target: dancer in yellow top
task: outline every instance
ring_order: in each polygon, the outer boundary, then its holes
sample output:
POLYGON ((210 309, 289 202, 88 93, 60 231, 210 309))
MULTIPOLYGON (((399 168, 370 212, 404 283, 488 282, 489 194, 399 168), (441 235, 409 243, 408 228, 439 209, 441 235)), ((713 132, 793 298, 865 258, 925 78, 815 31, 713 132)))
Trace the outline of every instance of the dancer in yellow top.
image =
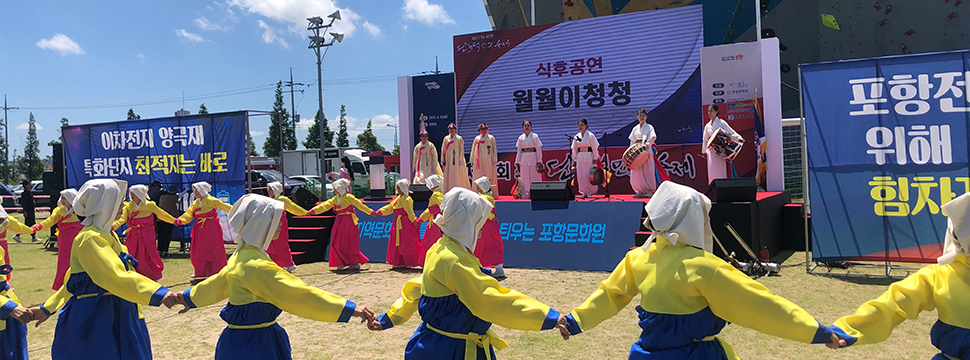
POLYGON ((215 356, 216 360, 255 359, 277 360, 290 359, 290 345, 285 330, 275 321, 283 310, 304 318, 326 322, 348 322, 352 316, 359 317, 363 321, 374 320, 374 313, 365 307, 359 307, 353 302, 306 284, 274 263, 264 251, 275 236, 285 209, 283 203, 258 194, 248 194, 239 199, 230 211, 229 220, 233 231, 237 233, 237 250, 230 258, 227 266, 216 275, 183 292, 180 297, 186 309, 211 305, 229 298, 220 316, 228 323, 217 344, 215 356))
POLYGON ((435 220, 444 234, 428 253, 422 276, 406 283, 402 292, 402 298, 396 301, 387 313, 378 317, 379 323, 369 329, 380 330, 403 324, 412 316, 415 310, 420 310, 423 321, 406 346, 404 359, 462 359, 466 360, 495 359, 495 351, 509 346, 490 329, 492 323, 519 330, 538 331, 560 327, 560 331, 566 331, 564 327, 556 325, 560 312, 517 291, 505 288, 485 272, 472 253, 480 230, 489 216, 492 206, 487 200, 467 189, 455 188, 443 196, 442 215, 435 220))
POLYGON ((838 341, 831 331, 798 306, 776 295, 729 264, 711 254, 713 243, 709 215, 711 204, 707 197, 688 187, 671 182, 663 182, 646 206, 648 217, 643 223, 653 232, 645 246, 630 251, 613 272, 585 302, 559 321, 569 329, 564 338, 589 330, 615 315, 639 294, 641 300, 636 309, 639 314, 639 326, 644 330, 631 348, 630 359, 738 359, 731 346, 716 336, 729 322, 785 339, 817 344, 838 341))
POLYGON ((333 208, 337 216, 332 226, 330 248, 329 266, 338 270, 360 270, 360 265, 367 263, 369 259, 360 251, 358 220, 355 208, 367 214, 373 213, 373 210, 365 205, 351 193, 351 182, 346 179, 339 179, 333 183, 334 197, 316 206, 309 211, 309 215, 321 214, 333 208))
POLYGON ((157 241, 153 215, 163 222, 174 224, 175 218, 157 206, 155 202, 148 199, 148 187, 144 185, 134 185, 129 189, 130 201, 125 205, 122 217, 114 222, 113 228, 118 228, 124 224, 128 225, 125 244, 129 252, 139 264, 135 271, 157 282, 162 276, 164 266, 156 246, 157 241))
MULTIPOLYGON (((272 240, 266 252, 275 263, 289 272, 293 272, 296 268, 289 245, 288 224, 288 217, 284 215, 281 220, 279 236, 272 240)), ((287 212, 296 216, 303 216, 307 214, 307 211, 298 205, 289 198, 283 195, 283 185, 279 182, 272 182, 267 185, 268 194, 270 198, 280 201, 284 203, 284 208, 287 212)))
POLYGON ((399 268, 418 267, 423 264, 420 260, 420 253, 422 249, 420 242, 420 233, 415 221, 417 220, 413 208, 413 201, 410 197, 409 183, 407 179, 399 179, 396 184, 397 196, 387 205, 378 210, 372 212, 371 216, 378 216, 395 215, 392 225, 387 248, 386 262, 395 269, 399 268))
MULTIPOLYGON (((32 321, 32 310, 23 307, 21 303, 10 284, 4 281, 0 281, 0 356, 5 359, 28 359, 28 352, 26 336, 27 332, 26 323, 32 321)), ((7 213, 0 207, 0 228, 7 226, 7 213)), ((8 274, 14 269, 8 264, 1 264, 0 269, 0 275, 8 274)), ((0 252, 4 252, 1 248, 0 252)))
POLYGON ((896 326, 908 319, 916 319, 921 312, 936 309, 939 318, 930 331, 931 343, 941 351, 932 360, 966 359, 970 351, 970 315, 970 302, 970 234, 970 194, 964 194, 941 207, 948 216, 948 225, 945 235, 943 255, 938 258, 938 264, 926 266, 902 280, 892 284, 883 295, 860 306, 855 314, 839 318, 832 327, 836 334, 844 340, 843 346, 871 344, 885 341, 896 326))
POLYGON ((226 264, 226 254, 222 229, 219 223, 218 210, 229 211, 232 206, 210 195, 211 185, 206 182, 196 182, 192 186, 196 198, 191 204, 188 210, 175 221, 175 225, 184 225, 196 219, 190 235, 191 243, 190 259, 194 268, 193 278, 206 278, 219 272, 226 264))
POLYGON ((57 290, 63 285, 65 276, 70 265, 70 257, 71 249, 74 239, 83 227, 73 211, 72 204, 77 195, 77 190, 73 189, 66 189, 61 192, 57 207, 52 211, 50 216, 39 224, 35 224, 32 229, 35 233, 43 229, 48 229, 57 224, 57 241, 58 259, 54 282, 52 286, 52 290, 57 290))

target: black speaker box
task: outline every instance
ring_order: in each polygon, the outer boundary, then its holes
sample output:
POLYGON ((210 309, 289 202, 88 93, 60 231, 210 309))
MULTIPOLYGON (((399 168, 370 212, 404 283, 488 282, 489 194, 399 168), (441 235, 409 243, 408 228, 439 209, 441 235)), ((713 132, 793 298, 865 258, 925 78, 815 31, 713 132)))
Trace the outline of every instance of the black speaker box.
POLYGON ((308 210, 315 206, 319 200, 318 197, 308 190, 301 186, 297 186, 292 192, 291 197, 295 203, 303 208, 308 210))
POLYGON ((754 178, 731 178, 729 179, 716 179, 712 181, 706 194, 713 202, 750 202, 756 200, 757 184, 754 178))
POLYGON ((574 194, 566 181, 543 181, 531 183, 530 189, 531 201, 565 201, 574 200, 574 194))
POLYGON ((413 201, 429 201, 430 198, 433 192, 424 184, 411 184, 409 188, 410 196, 413 201))

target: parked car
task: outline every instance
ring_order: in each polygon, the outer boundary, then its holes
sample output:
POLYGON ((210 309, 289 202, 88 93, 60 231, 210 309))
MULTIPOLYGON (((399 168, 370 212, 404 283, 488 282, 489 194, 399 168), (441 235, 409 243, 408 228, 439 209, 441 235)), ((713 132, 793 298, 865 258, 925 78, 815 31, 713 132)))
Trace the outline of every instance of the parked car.
POLYGON ((266 187, 269 183, 276 182, 281 182, 284 186, 284 195, 289 195, 295 187, 305 185, 302 181, 286 178, 280 171, 264 169, 262 170, 253 170, 249 171, 249 176, 252 182, 252 186, 253 188, 251 192, 263 195, 268 195, 266 187))
POLYGON ((7 186, 6 184, 0 183, 0 196, 2 196, 2 206, 5 208, 20 208, 19 199, 19 193, 14 193, 11 187, 7 186))
POLYGON ((332 185, 328 184, 324 185, 324 179, 315 175, 295 175, 288 178, 303 182, 306 189, 310 191, 321 200, 328 199, 333 196, 332 185))

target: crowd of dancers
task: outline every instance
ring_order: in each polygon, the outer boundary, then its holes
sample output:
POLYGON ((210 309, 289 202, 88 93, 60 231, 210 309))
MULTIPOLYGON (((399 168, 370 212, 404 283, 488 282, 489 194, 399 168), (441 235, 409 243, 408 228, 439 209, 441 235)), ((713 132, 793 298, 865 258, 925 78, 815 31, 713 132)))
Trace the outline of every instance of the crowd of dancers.
MULTIPOLYGON (((214 272, 203 281, 183 292, 173 292, 151 278, 159 269, 135 258, 137 232, 148 226, 133 220, 155 211, 138 185, 128 188, 130 203, 124 204, 126 181, 101 179, 87 181, 77 192, 66 191, 60 200, 59 220, 81 223, 69 247, 68 268, 55 292, 37 308, 24 308, 8 280, 0 289, 0 355, 4 359, 27 359, 26 324, 57 315, 51 354, 55 358, 152 359, 150 337, 140 306, 182 306, 180 314, 195 308, 226 302, 220 316, 227 324, 215 349, 215 359, 290 359, 290 345, 285 331, 275 320, 284 311, 309 319, 327 322, 346 322, 355 317, 375 332, 404 324, 419 310, 422 321, 402 352, 405 359, 495 359, 495 352, 508 346, 490 325, 530 331, 557 329, 563 339, 591 330, 626 307, 639 293, 638 324, 643 330, 631 347, 630 359, 737 359, 734 349, 717 335, 729 322, 785 339, 835 348, 881 342, 905 319, 915 319, 920 312, 938 309, 939 318, 929 336, 940 352, 933 360, 967 359, 970 352, 970 312, 964 311, 970 297, 970 211, 970 194, 965 194, 943 206, 949 218, 944 254, 933 264, 890 286, 883 295, 862 305, 856 312, 826 327, 797 305, 777 295, 711 253, 710 199, 690 188, 664 181, 645 208, 649 216, 643 223, 653 234, 645 246, 631 250, 586 301, 564 314, 520 292, 501 286, 485 264, 501 261, 490 257, 500 250, 488 177, 476 179, 479 194, 460 187, 434 196, 433 205, 419 217, 409 208, 406 181, 398 184, 398 197, 384 208, 372 211, 348 193, 349 183, 340 182, 336 196, 312 209, 313 214, 334 208, 345 227, 355 226, 355 210, 395 216, 390 245, 419 247, 388 252, 402 266, 423 266, 422 275, 404 283, 401 296, 384 314, 307 284, 278 264, 268 252, 284 231, 287 202, 256 194, 245 195, 228 208, 228 220, 238 245, 228 260, 193 259, 193 266, 214 272), (435 224, 430 236, 440 236, 429 245, 408 237, 422 217, 435 224), (120 220, 131 224, 128 243, 123 245, 113 230, 120 220)), ((210 212, 226 207, 205 197, 209 187, 196 183, 197 197, 191 212, 177 219, 162 219, 178 224, 195 217, 197 224, 216 223, 210 212)), ((346 247, 335 250, 331 265, 353 266, 368 262, 364 255, 346 247)), ((28 233, 32 230, 0 210, 0 230, 28 233)), ((439 188, 440 178, 429 177, 430 186, 439 188)), ((0 274, 10 275, 11 266, 0 266, 0 274)), ((352 243, 352 234, 340 234, 352 243)))

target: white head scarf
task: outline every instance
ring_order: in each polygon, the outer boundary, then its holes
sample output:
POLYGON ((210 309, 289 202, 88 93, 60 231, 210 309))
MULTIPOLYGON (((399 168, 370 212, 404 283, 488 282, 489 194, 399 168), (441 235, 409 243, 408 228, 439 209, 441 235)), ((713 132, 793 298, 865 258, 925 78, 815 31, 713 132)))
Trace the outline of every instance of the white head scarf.
POLYGON ((491 191, 491 187, 490 182, 488 177, 484 176, 475 180, 475 183, 479 189, 481 189, 480 193, 487 193, 491 191))
POLYGON ((948 217, 948 226, 946 232, 943 253, 938 259, 938 264, 945 265, 954 261, 959 254, 967 255, 970 248, 970 223, 967 218, 970 214, 970 194, 964 194, 942 206, 948 217))
POLYGON ((208 195, 211 190, 211 185, 208 183, 204 181, 200 182, 197 182, 192 184, 192 189, 200 193, 204 196, 208 195))
POLYGON ((82 221, 82 225, 93 225, 99 229, 110 233, 112 224, 117 216, 118 210, 124 199, 124 192, 127 187, 127 182, 122 180, 106 179, 94 179, 84 183, 80 189, 77 197, 73 203, 73 209, 77 215, 86 218, 82 221))
POLYGON ((444 234, 466 247, 470 253, 474 251, 479 234, 493 207, 489 202, 476 193, 464 188, 455 187, 444 195, 441 207, 442 213, 436 217, 435 222, 444 234))
POLYGON ((441 181, 442 183, 442 177, 439 175, 435 174, 425 178, 425 183, 428 188, 433 191, 437 188, 440 187, 441 181))
POLYGON ((143 185, 132 185, 129 189, 130 196, 139 198, 143 202, 148 200, 148 190, 147 186, 143 185))
POLYGON ((704 195, 689 187, 667 181, 662 183, 645 207, 648 216, 643 225, 652 231, 651 238, 645 243, 645 247, 649 245, 655 237, 664 237, 674 244, 679 242, 699 248, 709 252, 713 252, 713 232, 710 225, 709 213, 711 206, 711 201, 704 195))
POLYGON ((274 199, 278 197, 283 194, 283 185, 279 182, 272 182, 267 185, 269 197, 274 199))
POLYGON ((399 193, 403 196, 407 196, 410 194, 409 185, 410 187, 410 182, 406 179, 401 179, 396 182, 396 187, 399 193))
MULTIPOLYGON (((65 189, 60 192, 61 200, 59 200, 59 204, 62 200, 73 207, 73 203, 77 196, 78 192, 74 189, 65 189)), ((73 208, 67 212, 70 213, 73 211, 73 208)))
POLYGON ((284 208, 283 202, 256 194, 247 194, 240 198, 232 207, 229 213, 229 223, 233 232, 237 234, 236 243, 244 242, 265 251, 269 246, 280 224, 284 208))
POLYGON ((339 197, 347 193, 350 185, 350 181, 346 179, 340 178, 342 179, 337 180, 332 183, 332 187, 334 191, 337 195, 339 197))

